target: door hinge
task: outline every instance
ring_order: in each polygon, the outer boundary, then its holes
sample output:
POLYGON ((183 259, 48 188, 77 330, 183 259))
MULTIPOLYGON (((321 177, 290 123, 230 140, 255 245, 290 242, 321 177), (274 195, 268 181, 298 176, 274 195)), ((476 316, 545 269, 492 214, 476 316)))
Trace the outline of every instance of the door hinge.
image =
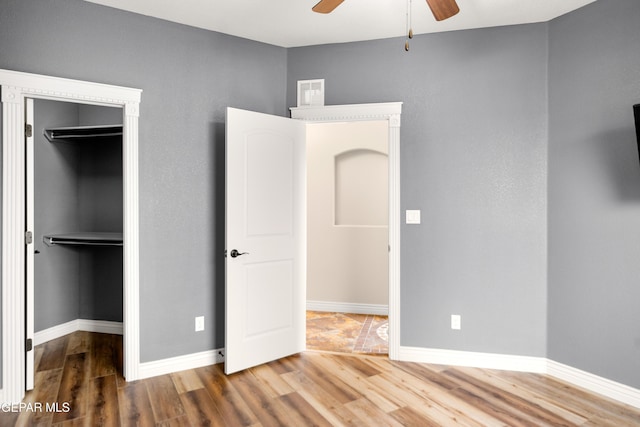
POLYGON ((32 350, 33 348, 33 340, 30 338, 29 337, 26 341, 26 351, 28 352, 32 350))
POLYGON ((26 231, 25 236, 25 244, 28 245, 32 243, 33 243, 33 233, 30 231, 26 231))
POLYGON ((33 128, 31 124, 25 124, 25 136, 28 138, 32 137, 33 133, 33 128))

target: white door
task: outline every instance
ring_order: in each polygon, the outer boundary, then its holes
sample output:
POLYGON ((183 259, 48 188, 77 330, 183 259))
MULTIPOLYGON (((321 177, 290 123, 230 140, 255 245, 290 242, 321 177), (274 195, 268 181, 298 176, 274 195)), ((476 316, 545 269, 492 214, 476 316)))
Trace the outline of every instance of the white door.
POLYGON ((25 321, 26 342, 32 344, 27 346, 26 351, 25 381, 26 386, 26 390, 32 390, 34 386, 34 352, 33 347, 34 329, 34 248, 33 239, 35 235, 34 228, 34 130, 33 126, 34 122, 34 100, 27 97, 25 107, 25 118, 26 124, 31 126, 31 132, 26 132, 25 142, 26 146, 25 154, 26 156, 26 190, 25 194, 26 220, 26 229, 30 234, 30 242, 28 237, 27 241, 25 259, 26 266, 25 279, 26 316, 25 321))
POLYGON ((226 275, 225 372, 228 374, 303 351, 305 347, 306 261, 306 219, 305 124, 299 121, 258 113, 228 108, 226 128, 226 275))

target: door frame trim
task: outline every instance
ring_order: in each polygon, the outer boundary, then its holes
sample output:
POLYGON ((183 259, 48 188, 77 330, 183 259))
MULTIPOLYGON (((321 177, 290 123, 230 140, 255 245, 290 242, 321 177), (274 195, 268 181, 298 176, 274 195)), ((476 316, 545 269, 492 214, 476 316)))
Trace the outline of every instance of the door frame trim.
POLYGON ((400 343, 400 299, 401 281, 400 272, 401 262, 400 243, 401 221, 400 190, 400 135, 402 102, 359 104, 291 108, 291 118, 316 123, 329 122, 342 122, 387 120, 389 124, 388 144, 389 148, 389 272, 389 359, 394 360, 399 360, 400 343))
POLYGON ((129 88, 0 69, 0 85, 2 108, 2 285, 2 387, 0 391, 0 402, 20 402, 25 394, 25 234, 25 98, 38 98, 86 104, 123 108, 123 210, 124 266, 123 270, 124 372, 127 381, 137 380, 139 374, 140 356, 139 333, 139 228, 138 129, 141 90, 129 88))

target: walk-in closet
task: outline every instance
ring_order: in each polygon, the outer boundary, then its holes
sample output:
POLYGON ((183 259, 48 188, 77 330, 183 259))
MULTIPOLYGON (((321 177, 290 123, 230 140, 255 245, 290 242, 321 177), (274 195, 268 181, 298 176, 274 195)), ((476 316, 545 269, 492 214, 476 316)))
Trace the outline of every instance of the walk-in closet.
POLYGON ((86 325, 101 321, 121 323, 123 319, 123 179, 122 156, 122 109, 37 99, 33 103, 33 185, 34 259, 33 264, 35 333, 41 335, 40 342, 56 334, 51 332, 66 325, 65 330, 79 321, 86 325))

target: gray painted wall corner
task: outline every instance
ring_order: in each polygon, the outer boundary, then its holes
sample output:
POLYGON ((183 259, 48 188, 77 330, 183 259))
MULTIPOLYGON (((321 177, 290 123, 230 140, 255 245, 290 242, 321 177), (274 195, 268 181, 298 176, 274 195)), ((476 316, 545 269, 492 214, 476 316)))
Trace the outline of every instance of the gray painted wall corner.
POLYGON ((640 299, 638 254, 640 250, 640 170, 634 126, 632 105, 640 101, 640 57, 637 50, 640 45, 640 3, 633 0, 602 0, 552 21, 550 27, 549 243, 549 358, 640 389, 640 313, 637 304, 640 299))

